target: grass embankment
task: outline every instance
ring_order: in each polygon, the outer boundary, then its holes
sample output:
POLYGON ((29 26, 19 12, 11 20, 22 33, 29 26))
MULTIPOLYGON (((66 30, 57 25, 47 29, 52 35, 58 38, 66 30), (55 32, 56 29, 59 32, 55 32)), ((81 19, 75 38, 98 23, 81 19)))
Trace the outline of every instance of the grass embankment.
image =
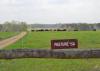
MULTIPOLYGON (((100 59, 47 59, 32 58, 28 59, 22 59, 6 60, 0 60, 0 71, 100 71, 100 59)), ((81 31, 83 32, 36 32, 30 33, 25 37, 19 41, 12 45, 6 48, 8 49, 25 48, 43 48, 50 49, 50 40, 53 39, 60 39, 75 38, 79 40, 79 48, 100 48, 100 41, 99 36, 100 38, 100 33, 99 31, 93 32, 91 31, 87 32, 81 31)))
POLYGON ((0 32, 0 40, 4 40, 5 39, 13 36, 18 34, 18 32, 0 32))

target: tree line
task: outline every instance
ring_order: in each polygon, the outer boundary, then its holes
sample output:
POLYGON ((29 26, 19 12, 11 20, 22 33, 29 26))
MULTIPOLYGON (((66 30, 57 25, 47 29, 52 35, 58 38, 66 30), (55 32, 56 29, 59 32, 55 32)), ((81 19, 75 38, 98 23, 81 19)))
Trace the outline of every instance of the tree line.
POLYGON ((65 30, 69 30, 70 32, 70 30, 77 31, 88 31, 91 30, 89 31, 94 30, 92 31, 100 30, 100 23, 89 24, 87 23, 75 23, 77 24, 73 23, 75 24, 64 24, 60 27, 65 28, 67 29, 65 30))
POLYGON ((2 24, 0 24, 0 32, 17 32, 26 31, 27 29, 27 23, 25 22, 13 21, 9 22, 7 21, 2 24))
POLYGON ((93 31, 100 30, 100 23, 91 23, 93 24, 85 23, 69 23, 71 24, 65 23, 59 23, 57 24, 31 24, 31 27, 32 31, 93 31))
POLYGON ((30 28, 32 32, 32 29, 34 32, 34 29, 38 29, 40 31, 53 31, 51 30, 56 31, 85 31, 94 30, 92 31, 100 30, 100 23, 91 23, 93 24, 85 23, 69 23, 71 24, 65 23, 51 24, 32 24, 28 25, 26 22, 14 21, 8 22, 10 21, 7 21, 1 24, 0 25, 0 32, 17 32, 28 31, 30 28))

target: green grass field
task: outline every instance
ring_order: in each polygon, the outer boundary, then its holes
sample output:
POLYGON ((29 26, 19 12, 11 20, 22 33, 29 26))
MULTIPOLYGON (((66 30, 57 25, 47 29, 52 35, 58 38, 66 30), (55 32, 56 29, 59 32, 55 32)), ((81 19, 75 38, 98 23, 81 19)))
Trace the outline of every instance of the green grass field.
POLYGON ((38 48, 43 49, 41 48, 50 49, 50 41, 53 39, 78 39, 79 44, 79 48, 85 48, 83 49, 88 48, 100 48, 100 39, 99 41, 100 35, 100 31, 95 31, 97 32, 93 31, 95 32, 91 31, 83 31, 79 32, 34 32, 28 33, 28 35, 16 43, 12 45, 7 47, 6 49, 10 49, 23 48, 38 48))
MULTIPOLYGON (((6 60, 0 60, 0 71, 100 71, 100 59, 49 59, 29 58, 29 59, 25 58, 27 59, 22 59, 6 60)), ((14 44, 11 45, 4 49, 9 49, 26 48, 31 48, 46 49, 50 49, 50 43, 51 39, 68 39, 72 38, 74 39, 78 39, 79 43, 79 48, 83 49, 92 48, 100 48, 100 38, 99 40, 100 35, 100 31, 94 31, 96 32, 90 31, 82 31, 80 32, 37 32, 27 33, 29 34, 25 36, 25 37, 14 44)))
POLYGON ((2 40, 13 36, 19 33, 13 32, 0 32, 0 40, 2 40))

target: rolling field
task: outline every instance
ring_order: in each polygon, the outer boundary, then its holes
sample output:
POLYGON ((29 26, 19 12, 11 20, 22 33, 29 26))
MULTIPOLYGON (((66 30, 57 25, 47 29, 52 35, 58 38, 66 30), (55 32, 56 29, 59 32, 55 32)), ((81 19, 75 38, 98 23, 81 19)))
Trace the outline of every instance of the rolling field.
MULTIPOLYGON (((1 58, 0 63, 0 71, 100 71, 100 59, 45 59, 41 58, 43 59, 35 58, 28 58, 30 59, 24 58, 26 59, 20 59, 6 60, 2 60, 1 58)), ((100 31, 94 31, 96 32, 90 31, 82 31, 80 32, 34 32, 28 33, 28 35, 14 44, 9 46, 6 48, 4 49, 8 49, 25 48, 31 48, 46 49, 50 49, 50 40, 53 39, 70 39, 68 38, 78 39, 79 43, 79 48, 83 49, 92 48, 100 48, 100 31)))
POLYGON ((0 40, 2 40, 13 36, 19 33, 13 32, 0 32, 0 40))

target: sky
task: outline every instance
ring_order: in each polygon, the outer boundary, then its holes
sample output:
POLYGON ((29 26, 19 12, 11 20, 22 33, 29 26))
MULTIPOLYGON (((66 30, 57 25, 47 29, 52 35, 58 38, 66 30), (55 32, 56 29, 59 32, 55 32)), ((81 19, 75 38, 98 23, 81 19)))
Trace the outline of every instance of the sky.
POLYGON ((43 24, 47 24, 64 23, 93 23, 97 22, 96 23, 100 22, 100 0, 0 0, 0 23, 7 21, 15 20, 18 21, 25 21, 30 24, 37 23, 43 24))

